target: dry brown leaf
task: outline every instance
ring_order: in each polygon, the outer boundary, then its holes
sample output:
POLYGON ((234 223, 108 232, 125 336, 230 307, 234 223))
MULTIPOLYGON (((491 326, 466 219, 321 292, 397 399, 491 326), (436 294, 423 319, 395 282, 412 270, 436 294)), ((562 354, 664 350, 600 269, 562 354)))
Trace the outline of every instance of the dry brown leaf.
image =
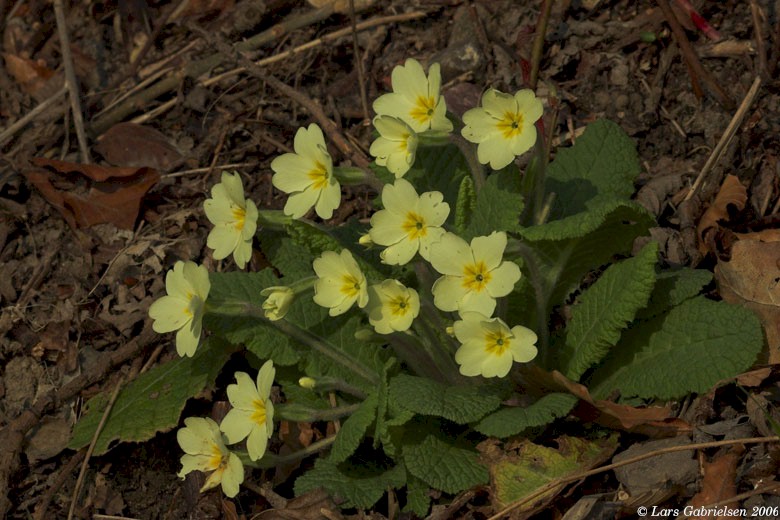
POLYGON ((655 437, 668 437, 690 432, 693 428, 686 422, 671 415, 671 406, 659 407, 637 408, 604 400, 594 400, 584 385, 571 381, 558 371, 553 371, 553 379, 587 405, 574 411, 586 416, 586 420, 592 421, 607 427, 655 437))
POLYGON ((147 167, 154 168, 160 171, 168 171, 182 160, 182 155, 166 136, 155 129, 130 122, 125 122, 115 125, 104 134, 103 134, 94 148, 110 163, 122 167, 147 167))
POLYGON ((103 223, 111 223, 122 229, 134 229, 140 208, 141 201, 146 193, 160 179, 159 172, 150 168, 111 168, 43 159, 34 159, 32 163, 49 168, 32 168, 24 172, 27 179, 39 190, 49 203, 59 210, 71 227, 86 227, 103 223), (68 180, 72 173, 84 175, 75 180, 89 180, 86 189, 79 189, 76 183, 68 180))
POLYGON ((736 176, 732 175, 727 175, 722 184, 719 191, 711 205, 707 209, 702 216, 697 227, 697 231, 699 242, 699 250, 703 255, 712 250, 707 241, 719 227, 718 221, 729 219, 728 210, 728 206, 733 205, 739 210, 744 209, 747 199, 747 191, 736 176))
MULTIPOLYGON (((733 497, 737 494, 736 481, 736 469, 744 451, 742 446, 734 446, 726 451, 720 453, 710 462, 702 463, 703 476, 700 490, 687 505, 694 509, 704 507, 712 510, 712 504, 719 503, 733 497)), ((722 515, 715 514, 699 516, 690 516, 691 519, 708 520, 718 520, 728 518, 734 518, 735 504, 731 503, 716 507, 715 509, 724 511, 722 515)))
MULTIPOLYGON (((344 14, 350 14, 350 0, 308 0, 309 4, 316 8, 321 8, 329 4, 333 4, 333 9, 335 13, 344 14)), ((372 6, 376 0, 354 0, 354 10, 357 12, 372 6)))
POLYGON ((27 94, 34 95, 38 93, 56 73, 52 70, 48 68, 43 60, 34 60, 8 53, 3 53, 6 71, 8 72, 27 94))
POLYGON ((776 230, 767 230, 766 233, 751 234, 751 239, 738 240, 731 248, 731 259, 727 262, 719 261, 715 268, 715 278, 722 298, 727 302, 743 306, 755 312, 763 324, 768 346, 768 360, 770 364, 780 363, 780 266, 777 261, 780 257, 780 244, 776 230))

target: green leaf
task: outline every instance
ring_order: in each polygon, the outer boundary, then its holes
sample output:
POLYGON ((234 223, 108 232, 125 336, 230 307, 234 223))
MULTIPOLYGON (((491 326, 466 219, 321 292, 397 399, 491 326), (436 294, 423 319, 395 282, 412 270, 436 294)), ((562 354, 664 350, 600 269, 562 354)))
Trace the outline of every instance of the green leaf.
POLYGON ((477 194, 476 205, 472 218, 463 234, 463 238, 468 241, 475 236, 488 235, 494 231, 501 231, 514 232, 520 230, 520 217, 524 206, 520 188, 519 173, 513 168, 509 168, 488 176, 485 183, 477 194))
POLYGON ((406 504, 401 511, 407 513, 411 512, 420 518, 425 518, 430 508, 431 497, 428 492, 430 488, 423 481, 412 476, 408 476, 406 499, 406 504))
POLYGON ((389 469, 373 466, 369 460, 355 466, 346 462, 340 464, 326 458, 319 458, 315 463, 313 468, 295 481, 294 490, 296 496, 300 496, 314 489, 323 488, 335 499, 345 501, 340 505, 345 508, 353 508, 369 509, 382 497, 388 488, 399 489, 406 483, 406 473, 402 464, 389 469))
MULTIPOLYGON (((404 177, 414 186, 418 194, 431 191, 438 191, 442 193, 445 201, 449 203, 452 210, 458 198, 458 195, 463 178, 469 174, 467 162, 455 144, 450 144, 445 146, 422 147, 418 149, 414 165, 404 177)), ((451 211, 448 221, 453 222, 455 212, 451 211)))
POLYGON ((537 401, 525 407, 505 407, 483 418, 475 428, 479 432, 492 437, 504 438, 519 434, 527 429, 545 425, 550 423, 555 419, 567 415, 577 402, 577 398, 570 394, 562 393, 552 393, 544 396, 537 401))
POLYGON ((522 229, 521 234, 525 239, 530 255, 525 261, 532 261, 538 267, 544 294, 547 298, 549 311, 553 306, 562 304, 567 296, 577 288, 585 275, 610 261, 615 255, 629 253, 635 238, 645 234, 655 222, 651 215, 637 203, 612 200, 574 216, 540 225, 522 229))
POLYGON ((634 143, 617 124, 607 120, 600 120, 589 125, 584 133, 572 147, 558 150, 555 159, 548 167, 545 190, 556 194, 550 217, 556 219, 573 215, 599 205, 606 199, 617 199, 628 200, 634 191, 634 180, 640 171, 640 166, 634 143))
POLYGON ((478 453, 465 447, 457 446, 431 432, 415 442, 405 442, 403 449, 403 457, 409 473, 425 482, 435 489, 454 494, 479 484, 485 484, 488 479, 488 473, 485 467, 478 462, 478 453))
POLYGON ((672 271, 665 271, 658 274, 656 284, 650 297, 648 306, 637 314, 637 319, 644 321, 669 311, 673 307, 699 294, 704 286, 712 281, 712 274, 709 270, 699 269, 682 268, 672 271))
POLYGON ((390 380, 390 400, 409 410, 418 414, 437 416, 462 424, 479 420, 486 414, 498 408, 502 400, 492 385, 475 386, 449 387, 427 378, 401 374, 390 380))
POLYGON ((654 242, 649 242, 635 257, 611 265, 597 281, 582 294, 577 305, 573 306, 571 319, 567 325, 565 344, 560 352, 561 370, 570 380, 578 381, 584 372, 600 361, 618 341, 624 328, 647 303, 655 282, 655 272, 654 267, 657 261, 658 245, 654 242))
POLYGON ((455 211, 454 225, 455 231, 458 235, 463 236, 467 226, 474 214, 476 203, 476 194, 474 184, 472 177, 467 175, 463 177, 459 189, 455 211))
POLYGON ((593 396, 601 397, 616 389, 625 397, 673 399, 692 392, 705 392, 721 379, 732 377, 750 367, 763 347, 763 332, 757 317, 749 310, 723 302, 715 302, 700 296, 683 302, 666 314, 632 328, 631 333, 613 349, 605 364, 594 373, 591 386, 593 396))
POLYGON ((330 460, 337 462, 342 462, 352 455, 358 447, 368 428, 373 423, 376 416, 378 399, 376 394, 370 394, 350 417, 344 421, 338 433, 331 452, 330 460))
MULTIPOLYGON (((201 344, 193 357, 182 357, 158 366, 141 375, 120 391, 96 443, 94 455, 101 455, 107 452, 112 441, 146 441, 159 432, 169 431, 178 424, 180 414, 189 398, 195 396, 211 385, 233 351, 228 344, 214 337, 209 337, 201 344)), ((89 444, 100 421, 108 401, 108 393, 103 393, 90 399, 86 404, 84 414, 74 428, 73 435, 68 447, 77 450, 89 444)))

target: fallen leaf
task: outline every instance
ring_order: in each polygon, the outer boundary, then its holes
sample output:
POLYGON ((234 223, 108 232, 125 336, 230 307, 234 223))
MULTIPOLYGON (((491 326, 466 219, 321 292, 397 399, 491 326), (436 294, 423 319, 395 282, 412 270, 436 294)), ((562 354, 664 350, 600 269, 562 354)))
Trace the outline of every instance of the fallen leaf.
POLYGON ((747 199, 747 191, 736 176, 732 175, 727 175, 722 184, 719 191, 711 205, 707 209, 702 216, 697 227, 697 232, 699 240, 699 249, 702 254, 706 254, 709 251, 714 251, 711 243, 715 233, 719 227, 718 221, 729 219, 728 206, 733 205, 739 210, 744 209, 747 199))
POLYGON ((743 306, 755 312, 764 327, 768 348, 768 364, 780 363, 780 266, 777 261, 780 257, 780 241, 775 229, 763 234, 752 234, 750 239, 740 239, 732 245, 730 261, 719 261, 714 270, 720 294, 724 301, 743 306))
MULTIPOLYGON (((333 12, 341 14, 347 14, 351 13, 350 0, 308 0, 309 4, 316 8, 322 8, 332 3, 333 12)), ((377 1, 375 0, 354 0, 354 5, 352 6, 356 12, 369 8, 377 1)))
POLYGON ((34 60, 8 53, 3 53, 6 70, 27 94, 36 96, 47 84, 52 77, 55 76, 56 72, 48 68, 43 60, 34 60))
POLYGON ((124 122, 113 126, 100 137, 94 148, 111 164, 123 167, 147 167, 154 168, 160 171, 168 171, 182 160, 182 155, 165 135, 153 128, 129 122, 124 122))
POLYGON ((739 385, 747 387, 757 387, 761 385, 765 379, 772 373, 772 367, 764 367, 738 375, 735 379, 739 385))
POLYGON ((71 227, 87 227, 103 223, 111 223, 120 228, 133 230, 138 217, 141 201, 146 193, 160 179, 159 172, 150 168, 113 168, 44 159, 33 159, 33 163, 46 168, 32 168, 24 172, 25 176, 62 215, 71 227), (86 190, 78 186, 78 180, 87 181, 86 190), (77 176, 74 184, 72 173, 82 174, 77 176))
POLYGON ((604 400, 594 400, 585 386, 570 380, 558 371, 553 371, 552 378, 565 389, 580 399, 582 404, 577 407, 574 412, 586 420, 595 422, 612 429, 619 429, 634 433, 638 433, 652 437, 668 437, 690 432, 692 428, 687 422, 672 416, 671 405, 664 407, 657 407, 637 408, 604 400))
MULTIPOLYGON (((702 462, 702 469, 703 475, 700 491, 689 501, 688 506, 694 510, 703 506, 710 510, 712 504, 724 502, 737 495, 736 480, 736 469, 744 451, 743 447, 736 445, 729 449, 721 452, 710 462, 702 462)), ((703 520, 717 520, 734 517, 736 510, 733 503, 727 503, 714 509, 722 510, 723 514, 694 515, 688 518, 703 520)))

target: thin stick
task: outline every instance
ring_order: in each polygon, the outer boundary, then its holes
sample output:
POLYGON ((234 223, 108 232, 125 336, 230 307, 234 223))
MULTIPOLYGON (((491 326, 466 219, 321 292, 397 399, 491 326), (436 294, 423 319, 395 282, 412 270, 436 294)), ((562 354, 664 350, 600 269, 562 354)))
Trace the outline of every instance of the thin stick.
POLYGON ((9 139, 30 122, 58 101, 67 91, 67 86, 63 85, 56 93, 42 102, 27 114, 22 117, 0 133, 0 145, 2 145, 9 139))
POLYGON ((647 453, 591 470, 579 472, 569 476, 556 479, 540 487, 532 493, 510 504, 487 520, 498 520, 509 513, 534 500, 554 489, 583 479, 594 475, 639 462, 646 459, 669 453, 691 450, 695 450, 740 444, 759 444, 780 442, 780 437, 775 436, 771 437, 756 437, 697 443, 679 446, 674 446, 647 453))
POLYGON ((81 466, 81 469, 73 492, 68 515, 68 520, 73 518, 78 496, 80 494, 88 464, 96 444, 116 400, 125 378, 123 376, 116 385, 114 390, 93 436, 81 466))
POLYGON ((683 201, 688 201, 695 193, 698 190, 704 179, 714 165, 720 158, 733 137, 737 129, 741 124, 748 110, 752 104, 761 84, 761 77, 757 76, 754 80, 748 92, 742 101, 738 109, 735 113, 724 133, 708 158, 690 190, 683 201))
POLYGON ((537 84, 541 58, 543 52, 544 46, 545 35, 550 16, 552 5, 555 0, 545 0, 542 11, 537 23, 532 49, 531 64, 531 69, 529 81, 529 87, 535 91, 537 84))
POLYGON ((759 73, 762 78, 768 78, 769 76, 767 60, 766 47, 764 42, 763 27, 764 18, 760 8, 755 0, 750 0, 750 6, 752 19, 754 30, 754 38, 756 45, 756 51, 758 58, 758 65, 759 73))
POLYGON ((357 35, 356 17, 355 12, 354 0, 349 0, 349 7, 351 23, 352 40, 353 48, 353 55, 358 75, 359 89, 362 107, 364 114, 364 121, 368 121, 370 118, 366 89, 366 84, 362 61, 359 50, 357 35))
POLYGON ((81 154, 81 159, 84 164, 89 164, 92 162, 86 137, 84 126, 83 114, 81 109, 80 96, 71 53, 66 20, 62 0, 54 0, 53 4, 60 43, 62 58, 65 74, 66 85, 68 89, 72 115, 81 154))
POLYGON ((698 78, 700 78, 705 82, 720 104, 728 109, 733 109, 735 103, 722 88, 709 71, 709 70, 703 67, 685 34, 684 30, 675 16, 667 0, 656 0, 659 6, 663 12, 667 22, 671 28, 685 62, 688 67, 695 92, 699 96, 701 92, 698 78))

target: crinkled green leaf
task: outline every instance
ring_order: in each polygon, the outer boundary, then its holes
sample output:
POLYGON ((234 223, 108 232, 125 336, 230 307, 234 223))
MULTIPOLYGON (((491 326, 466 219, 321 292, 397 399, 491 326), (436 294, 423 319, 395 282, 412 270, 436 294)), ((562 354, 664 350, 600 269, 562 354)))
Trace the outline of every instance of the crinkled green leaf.
POLYGON ((353 454, 359 445, 369 427, 375 421, 377 410, 377 403, 378 399, 376 394, 370 394, 361 404, 359 408, 348 418, 342 423, 331 451, 330 460, 337 463, 344 461, 353 454))
POLYGON ((637 314, 637 320, 646 320, 668 311, 673 307, 699 294, 705 285, 711 282, 713 276, 710 271, 702 269, 681 268, 673 271, 665 271, 658 274, 656 284, 651 294, 648 305, 637 314))
POLYGON ((345 462, 340 464, 325 458, 319 458, 315 463, 313 468, 295 481, 294 492, 297 497, 310 491, 321 487, 336 499, 344 501, 340 506, 348 508, 370 509, 384 494, 388 488, 397 489, 403 487, 406 481, 406 473, 403 466, 399 465, 388 469, 373 466, 369 460, 358 465, 345 462))
POLYGON ((500 397, 492 386, 475 386, 449 387, 427 378, 401 374, 390 380, 390 399, 406 409, 419 414, 438 416, 462 424, 478 420, 488 413, 499 407, 501 401, 500 397))
POLYGON ((634 143, 617 124, 607 120, 600 120, 588 125, 583 135, 569 148, 558 149, 555 159, 548 167, 546 179, 546 191, 556 193, 551 211, 551 218, 556 219, 573 215, 598 206, 606 199, 628 200, 634 191, 634 180, 641 170, 634 143))
POLYGON ((411 512, 420 518, 425 518, 430 508, 431 497, 429 493, 429 486, 421 480, 410 475, 408 477, 406 499, 406 503, 402 510, 403 512, 407 513, 411 512))
POLYGON ((456 204, 454 210, 455 210, 454 227, 456 234, 463 236, 467 226, 471 220, 475 210, 476 204, 476 194, 473 180, 471 175, 463 176, 459 190, 456 204))
POLYGON ((504 407, 486 416, 474 428, 485 435, 493 437, 504 438, 519 434, 526 429, 545 425, 550 423, 555 419, 567 415, 577 402, 577 398, 570 394, 562 393, 552 393, 544 396, 537 401, 525 407, 504 407))
POLYGON ((520 187, 519 175, 515 168, 508 168, 488 176, 485 183, 477 194, 476 206, 469 224, 463 234, 463 238, 468 241, 475 236, 488 235, 494 231, 516 232, 520 227, 520 216, 524 207, 523 198, 519 191, 520 187))
POLYGON ((530 257, 525 261, 533 261, 540 270, 544 294, 549 298, 549 307, 562 304, 567 296, 577 288, 586 274, 609 262, 616 254, 628 254, 635 238, 645 234, 655 221, 646 210, 633 202, 612 200, 574 216, 523 229, 520 234, 525 238, 530 257))
POLYGON ((671 399, 693 392, 705 392, 721 379, 732 377, 748 369, 755 360, 764 343, 761 325, 757 317, 747 309, 723 302, 715 302, 701 296, 684 301, 666 314, 636 326, 612 351, 606 362, 593 374, 592 395, 601 397, 617 389, 623 397, 631 397, 671 399))
MULTIPOLYGON (((139 376, 120 391, 96 443, 94 455, 103 455, 113 441, 146 441, 159 432, 169 431, 178 424, 180 414, 189 398, 195 396, 211 385, 233 351, 229 344, 211 336, 201 344, 193 357, 182 357, 158 366, 139 376)), ((100 421, 108 401, 108 392, 91 398, 84 407, 84 414, 74 428, 73 435, 68 447, 77 450, 89 444, 100 421)))
POLYGON ((650 242, 634 257, 614 264, 607 268, 601 277, 580 296, 578 304, 573 307, 571 319, 567 325, 565 343, 560 351, 561 371, 571 380, 578 381, 584 372, 600 361, 619 340, 622 330, 647 303, 655 282, 655 269, 658 247, 655 242, 650 242))
POLYGON ((476 485, 485 484, 488 479, 487 469, 478 462, 478 453, 470 448, 455 445, 448 439, 443 439, 433 433, 429 433, 420 439, 411 442, 406 440, 403 449, 403 458, 409 473, 420 479, 436 489, 449 493, 457 493, 476 485))

